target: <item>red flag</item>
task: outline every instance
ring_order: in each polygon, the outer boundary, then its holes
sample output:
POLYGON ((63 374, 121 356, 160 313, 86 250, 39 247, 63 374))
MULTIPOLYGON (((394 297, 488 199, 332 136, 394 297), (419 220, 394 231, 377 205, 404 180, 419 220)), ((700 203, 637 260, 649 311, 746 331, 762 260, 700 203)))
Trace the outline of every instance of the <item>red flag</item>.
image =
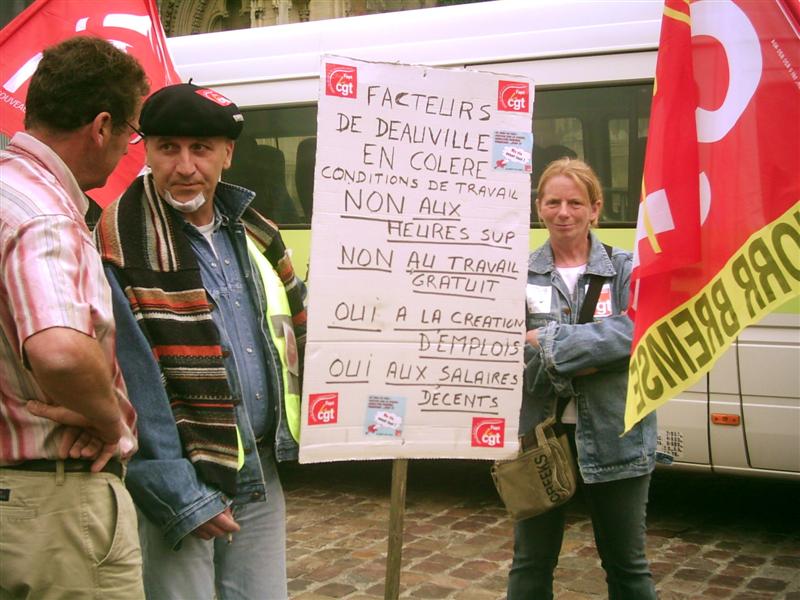
MULTIPOLYGON (((41 57, 42 49, 75 35, 83 34, 100 36, 139 60, 149 78, 152 91, 180 81, 168 53, 164 34, 154 0, 38 0, 0 31, 0 131, 9 137, 23 129, 25 101, 29 81, 41 57)), ((122 193, 141 170, 144 164, 144 150, 142 144, 131 147, 103 187, 89 193, 101 206, 105 206, 122 193)))
POLYGON ((798 35, 797 0, 666 0, 664 12, 637 233, 630 309, 635 325, 625 424, 625 429, 703 376, 742 330, 790 298, 800 294, 800 152, 800 39, 798 35))
MULTIPOLYGON (((699 197, 697 184, 698 152, 695 119, 695 112, 698 102, 692 68, 689 5, 682 0, 671 0, 666 3, 661 33, 660 53, 657 65, 653 100, 651 110, 642 194, 638 215, 636 243, 636 273, 639 278, 671 270, 699 260, 699 197)), ((635 301, 631 308, 636 309, 635 301)))

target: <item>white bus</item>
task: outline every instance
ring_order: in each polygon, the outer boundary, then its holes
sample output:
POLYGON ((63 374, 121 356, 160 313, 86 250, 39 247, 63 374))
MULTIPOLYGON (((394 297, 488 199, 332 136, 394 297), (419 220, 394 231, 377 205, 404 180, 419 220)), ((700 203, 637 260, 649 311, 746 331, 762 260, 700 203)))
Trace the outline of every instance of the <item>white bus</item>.
MULTIPOLYGON (((584 159, 595 168, 604 184, 606 204, 599 234, 606 242, 632 249, 663 5, 662 0, 500 0, 488 2, 172 38, 167 43, 182 79, 215 88, 236 102, 245 114, 244 132, 236 147, 233 166, 224 178, 257 191, 255 206, 279 222, 299 272, 305 272, 310 238, 320 62, 322 54, 334 54, 363 60, 457 67, 528 76, 535 81, 533 190, 543 167, 551 160, 567 154, 584 159)), ((660 462, 674 468, 800 479, 800 301, 793 301, 746 330, 701 382, 658 410, 660 462)), ((543 243, 544 231, 532 221, 531 248, 543 243)))

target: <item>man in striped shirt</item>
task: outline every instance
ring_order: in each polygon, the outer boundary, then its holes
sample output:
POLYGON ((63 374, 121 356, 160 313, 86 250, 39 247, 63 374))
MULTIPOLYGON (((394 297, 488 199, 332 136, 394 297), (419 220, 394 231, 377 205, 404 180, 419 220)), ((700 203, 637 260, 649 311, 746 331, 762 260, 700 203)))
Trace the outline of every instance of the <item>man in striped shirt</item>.
POLYGON ((125 153, 149 84, 138 61, 100 38, 80 36, 46 49, 27 90, 25 132, 17 133, 0 156, 0 532, 0 599, 23 597, 131 599, 142 598, 141 555, 136 530, 136 512, 122 481, 123 463, 136 450, 135 417, 115 355, 115 334, 110 290, 84 218, 89 203, 85 191, 102 185, 125 153))

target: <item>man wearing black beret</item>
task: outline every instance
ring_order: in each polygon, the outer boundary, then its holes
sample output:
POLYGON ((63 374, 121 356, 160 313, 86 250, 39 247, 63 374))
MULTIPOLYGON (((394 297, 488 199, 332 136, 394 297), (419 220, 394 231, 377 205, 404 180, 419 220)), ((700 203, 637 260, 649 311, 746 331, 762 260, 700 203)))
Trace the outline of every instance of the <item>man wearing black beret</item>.
POLYGON ((301 368, 305 337, 306 289, 295 274, 276 225, 249 207, 255 193, 220 181, 223 170, 228 168, 244 119, 235 104, 214 90, 183 83, 161 89, 145 100, 139 121, 150 172, 136 179, 120 199, 105 209, 95 233, 113 294, 120 364, 139 419, 140 451, 128 469, 127 483, 139 511, 145 587, 148 599, 273 600, 287 598, 285 558, 285 504, 274 461, 297 459, 301 368))

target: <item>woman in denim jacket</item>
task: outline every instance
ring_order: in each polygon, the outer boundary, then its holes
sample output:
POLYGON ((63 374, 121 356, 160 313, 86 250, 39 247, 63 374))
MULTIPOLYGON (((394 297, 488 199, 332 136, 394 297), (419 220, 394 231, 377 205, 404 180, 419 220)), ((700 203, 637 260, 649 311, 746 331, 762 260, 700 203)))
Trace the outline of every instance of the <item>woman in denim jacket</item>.
MULTIPOLYGON (((626 315, 632 259, 629 253, 615 248, 610 257, 601 243, 589 230, 597 224, 603 205, 602 188, 593 170, 580 160, 566 158, 550 163, 540 178, 536 203, 539 216, 549 231, 549 240, 529 256, 524 386, 520 431, 528 431, 552 413, 556 398, 570 398, 563 418, 576 449, 582 491, 592 518, 596 544, 606 576, 610 600, 645 600, 657 598, 645 551, 645 518, 650 476, 655 464, 656 422, 652 412, 622 437, 633 323, 626 315), (576 324, 591 274, 606 277, 592 323, 576 324)), ((561 548, 565 523, 565 505, 515 524, 514 558, 509 576, 508 600, 552 600, 553 575, 561 548)))

